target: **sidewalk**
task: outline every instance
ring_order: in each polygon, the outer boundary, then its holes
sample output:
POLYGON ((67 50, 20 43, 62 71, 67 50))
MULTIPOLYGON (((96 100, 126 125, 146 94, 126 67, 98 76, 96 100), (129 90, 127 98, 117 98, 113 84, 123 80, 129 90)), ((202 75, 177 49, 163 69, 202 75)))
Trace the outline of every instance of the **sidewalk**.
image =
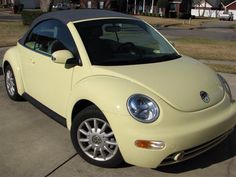
POLYGON ((12 14, 14 13, 10 10, 12 9, 1 9, 0 12, 0 22, 3 22, 10 21, 8 22, 13 21, 21 21, 21 14, 12 14))

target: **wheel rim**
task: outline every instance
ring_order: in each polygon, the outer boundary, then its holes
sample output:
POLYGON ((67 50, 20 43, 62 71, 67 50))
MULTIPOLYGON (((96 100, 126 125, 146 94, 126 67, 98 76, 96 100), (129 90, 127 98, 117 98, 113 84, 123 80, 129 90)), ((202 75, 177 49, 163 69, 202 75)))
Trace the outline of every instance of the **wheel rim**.
POLYGON ((115 139, 114 135, 111 129, 109 124, 105 121, 98 118, 91 118, 82 122, 79 127, 77 133, 77 137, 79 145, 83 152, 88 156, 94 160, 101 161, 106 161, 114 157, 116 154, 118 150, 118 146, 115 139))
POLYGON ((12 71, 8 70, 6 73, 6 85, 8 93, 12 96, 15 94, 15 86, 14 77, 12 71))

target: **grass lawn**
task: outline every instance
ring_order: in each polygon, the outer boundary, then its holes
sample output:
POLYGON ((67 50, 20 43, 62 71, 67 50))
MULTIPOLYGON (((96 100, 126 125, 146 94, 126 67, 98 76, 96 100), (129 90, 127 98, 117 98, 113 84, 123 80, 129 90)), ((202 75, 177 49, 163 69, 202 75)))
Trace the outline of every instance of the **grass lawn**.
POLYGON ((218 19, 206 19, 208 18, 193 19, 190 21, 187 19, 168 18, 166 18, 154 17, 146 16, 136 16, 136 17, 141 19, 145 21, 154 26, 166 26, 164 27, 173 26, 185 28, 191 28, 200 27, 203 23, 210 22, 217 20, 218 19))
POLYGON ((236 61, 236 41, 217 40, 213 40, 204 38, 200 38, 186 37, 187 38, 182 38, 174 40, 175 46, 180 53, 190 56, 196 59, 216 60, 227 60, 236 61))
POLYGON ((25 32, 28 28, 27 26, 22 25, 22 22, 0 22, 0 47, 10 46, 15 45, 17 41, 25 32))
POLYGON ((218 72, 227 73, 236 74, 236 65, 233 66, 229 65, 215 64, 206 64, 213 69, 218 72))

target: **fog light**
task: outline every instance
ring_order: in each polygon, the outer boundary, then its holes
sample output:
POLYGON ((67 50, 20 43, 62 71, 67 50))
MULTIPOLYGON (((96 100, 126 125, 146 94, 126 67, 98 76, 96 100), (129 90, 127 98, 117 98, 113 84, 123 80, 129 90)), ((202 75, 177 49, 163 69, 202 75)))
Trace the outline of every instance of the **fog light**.
POLYGON ((140 148, 149 149, 158 149, 160 150, 164 148, 165 147, 165 143, 161 141, 156 141, 140 140, 136 140, 135 143, 136 146, 140 148))
POLYGON ((174 155, 173 160, 178 161, 182 160, 184 157, 184 152, 182 151, 183 152, 179 152, 174 155))

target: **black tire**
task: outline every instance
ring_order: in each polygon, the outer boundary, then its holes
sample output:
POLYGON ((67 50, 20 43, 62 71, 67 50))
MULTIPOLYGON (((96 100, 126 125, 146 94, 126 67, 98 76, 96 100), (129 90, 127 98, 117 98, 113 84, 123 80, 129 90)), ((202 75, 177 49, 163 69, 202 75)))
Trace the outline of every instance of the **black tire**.
MULTIPOLYGON (((102 125, 107 124, 106 129, 108 129, 113 133, 111 129, 109 124, 104 115, 96 106, 93 105, 86 108, 77 114, 74 119, 72 124, 71 133, 71 137, 73 145, 76 150, 81 157, 88 162, 92 164, 100 167, 111 168, 120 167, 123 163, 124 161, 118 147, 118 145, 113 146, 111 145, 107 146, 108 144, 105 145, 105 141, 106 142, 111 140, 104 141, 103 142, 104 138, 101 138, 98 144, 96 145, 93 140, 94 140, 94 137, 97 138, 95 134, 90 132, 85 123, 85 120, 89 125, 91 129, 93 127, 92 123, 88 123, 94 121, 93 119, 96 119, 96 124, 99 130, 98 132, 102 132, 101 127, 102 125), (104 157, 105 149, 102 154, 99 148, 99 146, 96 151, 95 149, 97 145, 103 147, 108 146, 105 148, 109 147, 109 150, 113 151, 115 153, 108 153, 108 157, 107 160, 97 160, 90 156, 93 152, 99 153, 96 158, 100 158, 100 156, 104 157), (82 133, 78 132, 79 128, 84 130, 84 129, 88 131, 89 135, 86 135, 82 133), (79 142, 78 138, 79 139, 81 140, 84 138, 90 139, 89 140, 89 142, 79 142), (82 150, 83 146, 93 146, 89 149, 87 150, 82 150), (99 120, 101 124, 99 126, 99 120), (85 137, 82 138, 83 134, 85 137), (112 146, 111 150, 110 148, 112 146)), ((114 142, 116 142, 115 137, 114 138, 114 142)), ((96 128, 95 131, 96 133, 96 128)), ((105 134, 105 129, 104 132, 105 134)))
POLYGON ((22 101, 23 99, 18 93, 16 82, 14 73, 10 65, 7 65, 4 70, 4 74, 5 86, 7 93, 10 98, 15 101, 22 101), (10 82, 6 79, 9 79, 7 75, 10 73, 11 74, 12 86, 12 87, 13 88, 11 92, 7 84, 10 82))

